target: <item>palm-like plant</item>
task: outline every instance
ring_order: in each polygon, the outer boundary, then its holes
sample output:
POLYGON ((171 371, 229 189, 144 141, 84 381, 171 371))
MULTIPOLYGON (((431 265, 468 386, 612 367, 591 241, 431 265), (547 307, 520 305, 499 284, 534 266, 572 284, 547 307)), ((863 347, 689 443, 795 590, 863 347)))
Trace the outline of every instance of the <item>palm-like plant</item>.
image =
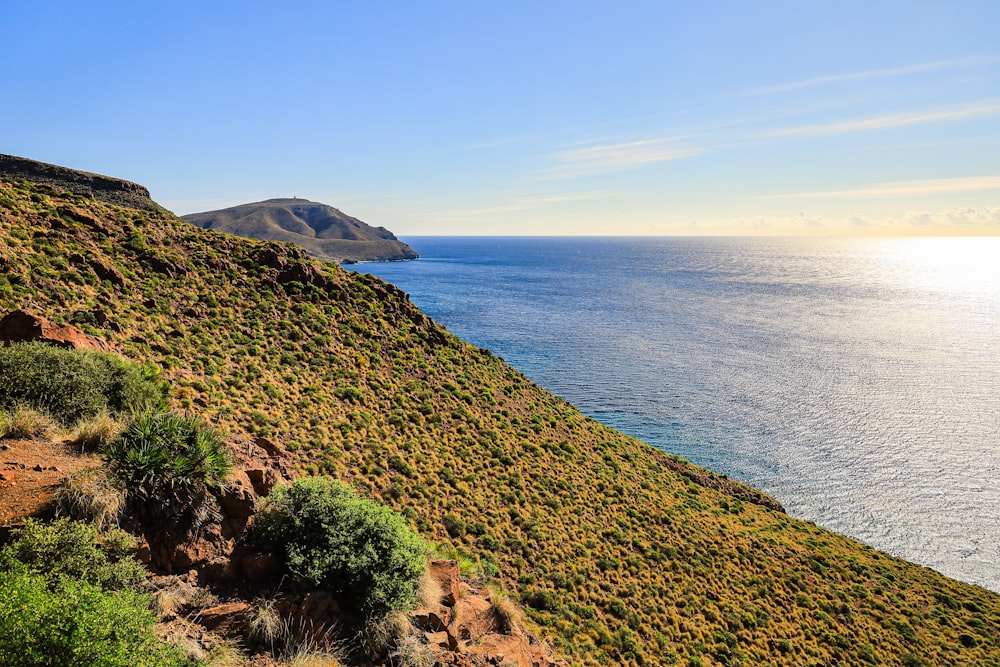
POLYGON ((121 435, 106 446, 102 457, 111 473, 124 483, 132 509, 142 519, 165 519, 196 518, 210 488, 223 486, 232 469, 232 463, 224 447, 222 435, 199 420, 169 412, 141 414, 134 418, 121 435))

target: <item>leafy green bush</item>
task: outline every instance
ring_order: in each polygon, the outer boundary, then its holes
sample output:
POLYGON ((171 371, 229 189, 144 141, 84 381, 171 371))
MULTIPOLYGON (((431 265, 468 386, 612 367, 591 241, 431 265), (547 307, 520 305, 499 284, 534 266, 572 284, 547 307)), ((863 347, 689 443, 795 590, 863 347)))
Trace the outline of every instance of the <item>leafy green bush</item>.
POLYGON ((204 505, 209 487, 221 487, 232 470, 232 463, 225 449, 221 433, 197 419, 167 412, 139 414, 121 434, 104 448, 102 456, 110 472, 124 484, 130 506, 141 519, 199 519, 198 512, 204 505))
POLYGON ((16 532, 14 542, 0 550, 0 569, 9 571, 21 568, 54 581, 63 576, 82 580, 106 590, 120 590, 134 586, 145 578, 145 569, 130 553, 135 540, 124 531, 115 528, 102 535, 94 524, 62 518, 50 524, 44 524, 29 518, 23 527, 16 532))
POLYGON ((387 507, 357 495, 350 486, 330 478, 302 478, 290 487, 278 487, 271 495, 265 509, 258 517, 258 535, 280 554, 291 573, 302 583, 330 590, 341 595, 343 604, 369 618, 409 609, 415 604, 419 580, 425 569, 425 551, 421 540, 407 525, 403 517, 387 507))
POLYGON ((68 350, 37 342, 26 342, 0 348, 0 409, 11 409, 22 404, 44 411, 65 425, 73 424, 82 418, 96 415, 103 412, 126 413, 162 405, 165 395, 165 389, 156 369, 132 363, 114 354, 89 350, 68 350))
POLYGON ((131 590, 105 591, 93 584, 64 577, 48 582, 45 578, 22 567, 0 573, 0 663, 6 667, 177 667, 189 663, 177 649, 161 642, 153 632, 154 619, 146 598, 131 590))

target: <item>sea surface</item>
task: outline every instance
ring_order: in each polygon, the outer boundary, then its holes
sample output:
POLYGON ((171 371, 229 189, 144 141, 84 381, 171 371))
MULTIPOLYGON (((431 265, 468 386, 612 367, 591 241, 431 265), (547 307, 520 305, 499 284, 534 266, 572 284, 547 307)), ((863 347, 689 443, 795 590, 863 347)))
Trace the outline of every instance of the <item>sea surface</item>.
POLYGON ((555 238, 411 237, 404 239, 422 255, 419 261, 354 266, 398 285, 425 312, 460 337, 493 351, 534 381, 571 402, 587 415, 659 448, 761 488, 781 501, 790 513, 956 578, 1000 592, 1000 238, 959 238, 850 240, 715 238, 555 238))

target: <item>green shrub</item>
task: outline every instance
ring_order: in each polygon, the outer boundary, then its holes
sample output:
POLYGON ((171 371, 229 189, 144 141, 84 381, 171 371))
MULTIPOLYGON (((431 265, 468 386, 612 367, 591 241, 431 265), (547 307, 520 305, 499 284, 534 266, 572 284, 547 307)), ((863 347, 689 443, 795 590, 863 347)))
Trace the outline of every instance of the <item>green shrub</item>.
POLYGON ((111 474, 124 484, 130 508, 143 520, 171 519, 205 519, 198 513, 204 506, 209 488, 223 486, 233 467, 224 445, 221 433, 196 418, 182 416, 175 413, 146 413, 137 416, 120 435, 104 448, 102 456, 111 474))
POLYGON ((119 590, 133 587, 145 578, 145 568, 130 554, 135 540, 121 529, 113 529, 102 535, 94 524, 62 518, 50 524, 44 524, 29 518, 23 527, 16 531, 14 542, 0 550, 0 569, 10 571, 22 568, 55 582, 61 577, 80 579, 106 590, 119 590))
POLYGON ((126 413, 158 406, 165 400, 165 389, 155 369, 130 362, 114 354, 89 350, 68 350, 37 342, 27 342, 0 348, 0 409, 10 409, 23 404, 47 413, 64 425, 70 425, 85 417, 90 417, 103 412, 126 413))
POLYGON ((259 537, 279 553, 290 572, 302 583, 330 590, 341 595, 343 604, 369 618, 409 609, 415 604, 419 580, 425 569, 425 551, 421 540, 407 525, 403 517, 387 507, 356 495, 351 487, 330 478, 302 478, 290 487, 279 487, 273 492, 265 509, 258 517, 259 537))
POLYGON ((131 590, 105 591, 93 584, 64 577, 51 581, 23 567, 0 573, 0 663, 6 667, 177 667, 188 664, 177 649, 161 642, 153 632, 154 618, 145 597, 131 590))

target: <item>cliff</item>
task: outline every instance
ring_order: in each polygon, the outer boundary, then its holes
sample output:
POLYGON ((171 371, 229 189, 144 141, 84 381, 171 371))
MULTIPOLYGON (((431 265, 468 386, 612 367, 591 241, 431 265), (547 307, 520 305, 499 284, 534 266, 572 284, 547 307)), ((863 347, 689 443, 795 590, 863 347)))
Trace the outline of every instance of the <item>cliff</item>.
POLYGON ((144 186, 125 180, 71 169, 15 156, 0 154, 0 177, 13 180, 21 179, 43 184, 111 204, 120 205, 142 210, 159 211, 163 209, 151 199, 149 191, 144 186))

